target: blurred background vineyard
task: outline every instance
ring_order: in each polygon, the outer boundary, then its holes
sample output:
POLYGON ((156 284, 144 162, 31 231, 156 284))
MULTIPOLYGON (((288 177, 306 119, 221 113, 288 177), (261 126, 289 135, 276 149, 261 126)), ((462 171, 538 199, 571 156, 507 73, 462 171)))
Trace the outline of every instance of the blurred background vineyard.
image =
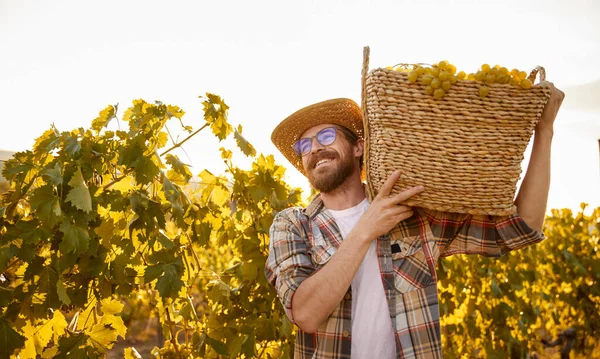
MULTIPOLYGON (((149 358, 252 358, 291 358, 295 331, 263 273, 269 243, 268 230, 274 215, 285 207, 306 203, 301 190, 284 182, 285 168, 275 162, 273 156, 260 155, 227 120, 227 105, 217 96, 208 94, 204 100, 205 124, 190 137, 204 129, 226 144, 219 150, 228 170, 218 176, 204 169, 193 176, 189 168, 166 150, 161 155, 157 148, 178 148, 184 141, 173 140, 166 124, 182 122, 183 111, 176 107, 136 100, 120 119, 115 106, 102 110, 90 129, 59 133, 51 129, 39 137, 32 151, 18 154, 5 163, 0 209, 0 280, 0 331, 5 334, 0 358, 70 357, 149 358), (86 222, 76 229, 85 232, 86 250, 58 224, 69 220, 86 222), (235 165, 234 156, 248 156, 253 163, 245 170, 235 165), (108 131, 115 121, 129 126, 130 131, 108 131), (89 203, 73 194, 81 194, 81 188, 89 188, 89 203), (57 279, 59 285, 45 285, 40 278, 57 279), (130 154, 135 148, 150 164, 130 154), (22 183, 30 183, 30 190, 21 188, 22 183)), ((441 259, 438 265, 439 290, 444 356, 448 358, 556 358, 562 345, 546 349, 541 341, 551 342, 567 329, 575 332, 571 358, 600 358, 600 208, 591 209, 582 204, 580 211, 552 210, 544 224, 545 242, 497 259, 474 256, 457 256, 441 259)), ((183 133, 192 134, 192 129, 181 124, 183 133)))

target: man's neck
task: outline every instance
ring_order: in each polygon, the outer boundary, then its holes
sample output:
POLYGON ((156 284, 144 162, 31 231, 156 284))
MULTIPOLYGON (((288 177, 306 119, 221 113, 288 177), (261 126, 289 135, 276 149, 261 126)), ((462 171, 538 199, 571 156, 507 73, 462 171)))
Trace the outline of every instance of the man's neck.
POLYGON ((360 179, 360 176, 353 176, 350 177, 341 185, 336 189, 327 193, 321 193, 320 196, 326 208, 333 210, 344 210, 355 206, 361 203, 366 198, 364 186, 360 179))

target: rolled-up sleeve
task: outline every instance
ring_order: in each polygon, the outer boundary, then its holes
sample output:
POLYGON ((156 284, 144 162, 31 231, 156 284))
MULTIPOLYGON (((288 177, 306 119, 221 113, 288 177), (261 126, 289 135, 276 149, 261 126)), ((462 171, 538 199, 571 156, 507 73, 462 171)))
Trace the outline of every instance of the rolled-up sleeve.
POLYGON ((270 229, 270 236, 269 253, 265 267, 265 273, 268 280, 275 288, 278 295, 290 320, 294 322, 292 311, 292 299, 297 289, 304 280, 314 273, 315 269, 308 253, 308 239, 305 234, 298 216, 298 209, 292 208, 281 212, 276 216, 270 229))
POLYGON ((432 232, 437 241, 440 248, 440 256, 449 256, 455 254, 478 254, 493 257, 499 257, 513 250, 517 250, 539 242, 545 239, 543 232, 531 229, 519 215, 497 216, 458 214, 427 210, 423 210, 423 215, 427 218, 432 232))

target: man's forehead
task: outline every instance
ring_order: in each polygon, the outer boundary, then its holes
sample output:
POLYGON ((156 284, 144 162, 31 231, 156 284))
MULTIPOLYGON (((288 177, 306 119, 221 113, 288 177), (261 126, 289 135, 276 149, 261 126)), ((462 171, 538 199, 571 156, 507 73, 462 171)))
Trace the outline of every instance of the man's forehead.
POLYGON ((299 138, 305 138, 314 136, 321 130, 328 127, 338 127, 337 125, 333 124, 321 124, 312 127, 308 129, 303 133, 301 134, 299 138))

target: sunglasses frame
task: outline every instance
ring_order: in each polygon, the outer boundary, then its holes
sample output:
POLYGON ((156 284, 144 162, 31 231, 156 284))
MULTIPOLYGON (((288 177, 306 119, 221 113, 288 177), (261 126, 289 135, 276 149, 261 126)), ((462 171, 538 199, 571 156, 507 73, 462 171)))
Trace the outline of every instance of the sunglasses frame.
POLYGON ((292 147, 295 153, 300 156, 303 157, 309 154, 312 150, 312 144, 315 137, 321 146, 328 146, 334 143, 337 139, 337 131, 340 129, 336 126, 331 126, 322 129, 318 131, 316 135, 309 138, 307 137, 299 139, 292 144, 292 147), (333 139, 330 143, 326 144, 322 143, 320 139, 319 140, 319 135, 322 135, 323 131, 329 130, 333 129, 334 131, 333 139), (299 142, 308 140, 311 141, 307 151, 303 153, 299 151, 299 142))

